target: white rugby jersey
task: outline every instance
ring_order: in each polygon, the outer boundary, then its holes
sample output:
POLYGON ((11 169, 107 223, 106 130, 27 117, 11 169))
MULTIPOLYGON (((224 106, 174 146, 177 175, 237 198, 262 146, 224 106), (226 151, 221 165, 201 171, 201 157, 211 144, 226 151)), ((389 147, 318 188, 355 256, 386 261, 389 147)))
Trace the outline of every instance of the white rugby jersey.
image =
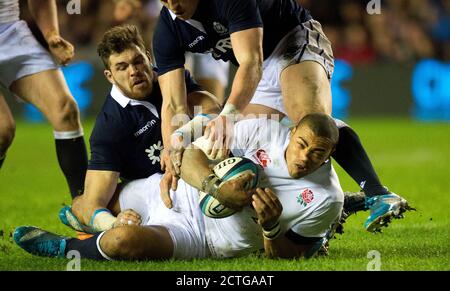
MULTIPOLYGON (((323 237, 330 226, 340 214, 344 199, 337 175, 329 161, 313 173, 300 179, 294 179, 290 177, 285 158, 285 152, 290 140, 290 132, 288 128, 275 121, 264 119, 252 119, 239 122, 235 125, 234 138, 231 148, 233 155, 247 157, 264 169, 261 175, 260 187, 270 187, 277 195, 283 206, 280 222, 283 234, 290 229, 294 232, 304 237, 323 237)), ((207 240, 213 256, 224 257, 232 257, 246 255, 251 252, 264 248, 262 235, 260 226, 256 222, 256 213, 252 208, 246 207, 243 211, 226 218, 220 219, 205 218, 207 240)))
POLYGON ((19 19, 20 13, 19 4, 19 0, 1 0, 0 3, 0 23, 4 23, 18 21, 19 19))

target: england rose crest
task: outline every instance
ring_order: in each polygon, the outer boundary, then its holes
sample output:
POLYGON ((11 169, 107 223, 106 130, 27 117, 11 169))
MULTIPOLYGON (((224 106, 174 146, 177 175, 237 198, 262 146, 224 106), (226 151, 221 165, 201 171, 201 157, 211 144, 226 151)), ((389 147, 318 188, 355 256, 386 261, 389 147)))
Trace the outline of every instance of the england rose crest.
POLYGON ((305 206, 313 201, 314 197, 313 191, 309 189, 305 189, 304 191, 299 194, 297 198, 297 202, 305 206))
POLYGON ((262 167, 265 168, 267 167, 270 162, 271 164, 271 160, 269 156, 263 149, 259 149, 256 153, 256 158, 259 162, 262 167))

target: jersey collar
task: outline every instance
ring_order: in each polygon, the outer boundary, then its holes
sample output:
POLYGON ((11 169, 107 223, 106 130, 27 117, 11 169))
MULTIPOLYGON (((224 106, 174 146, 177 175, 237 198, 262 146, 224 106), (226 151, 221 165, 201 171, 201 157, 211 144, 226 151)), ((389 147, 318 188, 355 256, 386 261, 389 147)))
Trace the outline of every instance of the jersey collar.
MULTIPOLYGON (((198 21, 192 19, 186 20, 178 19, 185 22, 189 24, 200 31, 206 34, 206 31, 202 23, 198 21)), ((176 13, 175 15, 170 9, 167 9, 169 12, 173 20, 177 19, 176 13)))
POLYGON ((149 102, 147 101, 137 100, 126 97, 120 90, 117 86, 113 85, 110 94, 113 99, 122 107, 124 108, 129 104, 132 106, 141 105, 145 106, 148 109, 159 119, 159 115, 155 106, 149 102))

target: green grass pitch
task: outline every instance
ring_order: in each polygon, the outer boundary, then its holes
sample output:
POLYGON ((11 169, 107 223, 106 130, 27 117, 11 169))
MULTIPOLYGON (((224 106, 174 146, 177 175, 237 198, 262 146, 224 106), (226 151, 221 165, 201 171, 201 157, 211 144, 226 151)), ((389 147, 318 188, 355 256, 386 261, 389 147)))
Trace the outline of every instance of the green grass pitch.
MULTIPOLYGON (((380 234, 372 234, 365 231, 362 224, 369 213, 360 213, 349 218, 343 235, 331 241, 330 256, 308 260, 269 260, 255 255, 239 259, 154 262, 98 262, 86 260, 81 260, 81 270, 366 270, 369 262, 368 251, 375 250, 380 253, 381 270, 450 270, 450 125, 415 122, 407 119, 353 119, 349 122, 359 134, 384 184, 407 199, 419 211, 406 213, 405 219, 395 221, 380 234)), ((48 259, 31 256, 12 243, 10 235, 14 228, 21 225, 36 225, 48 230, 66 235, 74 235, 72 231, 60 223, 57 214, 62 204, 70 204, 70 196, 63 177, 58 168, 51 128, 47 125, 18 122, 15 141, 8 154, 7 159, 0 173, 0 266, 0 270, 66 270, 68 259, 48 259)), ((354 191, 359 187, 337 166, 343 190, 354 191)), ((88 136, 92 129, 92 122, 85 122, 85 131, 88 136)))

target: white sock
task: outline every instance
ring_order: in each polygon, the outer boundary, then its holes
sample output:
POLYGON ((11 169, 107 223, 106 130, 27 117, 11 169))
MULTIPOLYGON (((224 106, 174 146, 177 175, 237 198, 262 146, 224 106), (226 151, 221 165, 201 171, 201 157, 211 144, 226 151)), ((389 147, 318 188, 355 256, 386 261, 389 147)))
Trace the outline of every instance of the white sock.
POLYGON ((83 129, 78 129, 80 130, 70 131, 54 131, 54 138, 60 140, 70 139, 74 139, 80 137, 82 137, 84 134, 83 129))

